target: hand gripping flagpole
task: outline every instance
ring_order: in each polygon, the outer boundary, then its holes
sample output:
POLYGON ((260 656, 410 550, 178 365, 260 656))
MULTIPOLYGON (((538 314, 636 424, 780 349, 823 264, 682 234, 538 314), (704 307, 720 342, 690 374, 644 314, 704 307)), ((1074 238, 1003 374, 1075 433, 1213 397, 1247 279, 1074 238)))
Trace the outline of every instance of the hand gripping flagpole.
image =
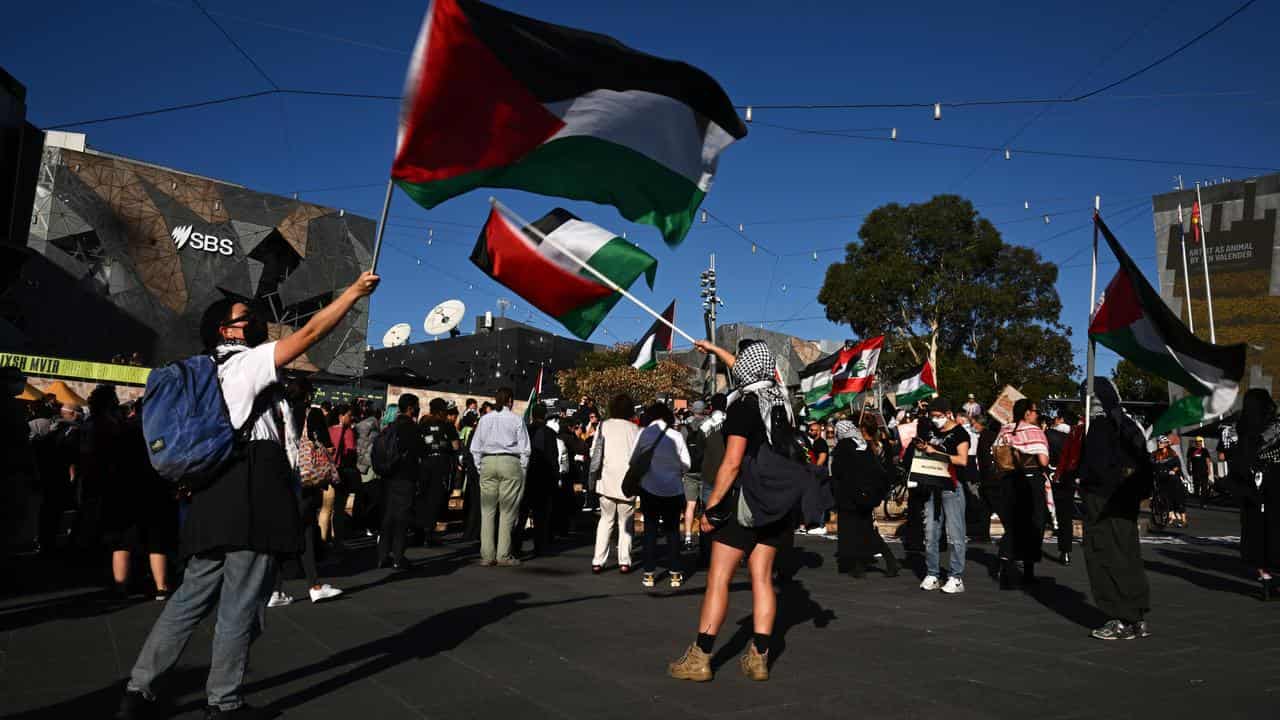
POLYGON ((592 266, 578 257, 571 251, 563 245, 544 234, 530 223, 495 198, 490 197, 490 203, 499 213, 504 214, 521 226, 524 230, 530 232, 567 257, 580 267, 590 273, 598 280, 635 304, 650 315, 690 342, 697 343, 695 339, 654 310, 592 266))
POLYGON ((376 273, 377 266, 384 233, 387 221, 394 188, 394 179, 389 179, 383 206, 377 228, 370 272, 376 273))

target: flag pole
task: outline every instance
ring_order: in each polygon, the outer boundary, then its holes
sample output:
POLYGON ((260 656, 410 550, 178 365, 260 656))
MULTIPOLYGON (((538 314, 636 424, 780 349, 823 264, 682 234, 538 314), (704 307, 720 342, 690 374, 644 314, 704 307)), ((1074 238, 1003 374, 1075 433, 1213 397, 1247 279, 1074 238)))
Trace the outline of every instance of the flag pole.
POLYGON ((1203 269, 1207 303, 1210 334, 1210 342, 1216 344, 1216 330, 1215 326, 1208 266, 1209 258, 1206 224, 1206 209, 1201 199, 1201 183, 1197 181, 1196 186, 1197 205, 1200 209, 1200 221, 1198 225, 1200 238, 1202 265, 1203 269))
POLYGON ((387 221, 394 188, 394 180, 389 178, 385 197, 377 229, 370 272, 376 272, 378 262, 385 229, 387 221))
POLYGON ((1192 302, 1190 292, 1188 264, 1185 240, 1185 231, 1183 223, 1182 203, 1178 202, 1178 219, 1180 234, 1180 238, 1183 270, 1184 272, 1184 294, 1186 295, 1187 315, 1188 328, 1194 335, 1194 320, 1192 308, 1192 302))
POLYGON ((529 222, 495 198, 490 197, 490 204, 501 213, 508 215, 511 219, 520 224, 524 230, 536 235, 539 239, 566 256, 581 268, 587 271, 604 284, 634 303, 654 318, 690 342, 697 343, 695 339, 654 310, 592 266, 579 258, 565 246, 544 234, 529 222))
MULTIPOLYGON (((1088 326, 1092 324, 1095 311, 1097 292, 1098 222, 1100 211, 1100 195, 1095 195, 1095 203, 1091 269, 1091 273, 1088 326)), ((1086 392, 1084 400, 1085 428, 1087 434, 1091 420, 1096 360, 1096 343, 1090 338, 1087 345, 1086 392)))

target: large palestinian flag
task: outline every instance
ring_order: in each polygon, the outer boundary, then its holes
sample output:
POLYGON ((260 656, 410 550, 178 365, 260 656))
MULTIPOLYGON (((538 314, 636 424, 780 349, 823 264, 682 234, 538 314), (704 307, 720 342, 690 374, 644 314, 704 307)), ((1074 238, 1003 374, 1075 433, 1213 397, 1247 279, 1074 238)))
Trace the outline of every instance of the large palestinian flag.
POLYGON ((905 379, 897 383, 891 392, 894 396, 894 404, 898 407, 907 407, 913 405, 920 400, 930 398, 937 394, 936 389, 937 385, 931 364, 926 359, 921 368, 905 379))
MULTIPOLYGON (((657 351, 661 350, 670 351, 672 347, 673 335, 671 327, 655 319, 653 324, 633 347, 629 359, 629 364, 634 368, 640 370, 652 370, 658 366, 657 351)), ((674 324, 675 314, 675 300, 661 314, 667 321, 674 324)))
POLYGON ((857 406, 860 396, 872 387, 880 352, 883 346, 884 336, 877 336, 836 352, 810 364, 798 373, 801 381, 801 389, 810 420, 820 420, 837 411, 857 406))
POLYGON ((628 220, 656 225, 670 245, 682 241, 705 194, 709 191, 720 151, 748 133, 722 88, 709 75, 683 62, 658 58, 632 49, 607 36, 539 21, 471 0, 433 0, 419 35, 407 76, 392 177, 414 200, 428 209, 478 187, 502 187, 612 205, 628 220))
MULTIPOLYGON (((622 296, 603 283, 529 228, 522 228, 494 206, 471 254, 471 261, 484 272, 519 295, 540 310, 555 318, 576 336, 586 340, 622 296)), ((593 267, 621 287, 629 288, 642 273, 652 288, 658 262, 642 249, 593 224, 582 221, 564 209, 557 208, 530 225, 552 241, 593 267)))
POLYGON ((1102 233, 1121 266, 1109 285, 1089 327, 1089 337, 1146 370, 1182 387, 1190 394, 1175 403, 1156 422, 1153 431, 1159 433, 1175 428, 1198 423, 1228 412, 1235 401, 1245 369, 1246 348, 1244 344, 1225 346, 1208 343, 1195 336, 1168 308, 1100 218, 1095 215, 1095 228, 1102 233))

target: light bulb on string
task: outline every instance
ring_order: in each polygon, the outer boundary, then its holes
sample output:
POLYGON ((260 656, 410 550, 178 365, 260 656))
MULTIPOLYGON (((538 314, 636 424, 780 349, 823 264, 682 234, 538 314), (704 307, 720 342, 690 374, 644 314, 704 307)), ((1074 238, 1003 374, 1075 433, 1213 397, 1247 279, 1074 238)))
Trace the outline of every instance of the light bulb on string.
POLYGON ((896 127, 891 128, 891 135, 890 140, 896 141, 898 137, 898 131, 896 127))
POLYGON ((753 116, 753 110, 751 106, 747 106, 745 113, 745 119, 748 123, 752 122, 753 116))
POLYGON ((738 227, 738 232, 740 233, 744 232, 744 224, 740 223, 738 227))
POLYGON ((818 259, 818 255, 817 251, 813 251, 812 254, 812 258, 815 263, 818 259))
POLYGON ((1011 152, 1009 148, 1004 149, 1004 159, 1007 160, 1011 160, 1011 152))
POLYGON ((756 255, 757 251, 757 246, 754 242, 751 245, 751 253, 756 255))
POLYGON ((421 259, 419 258, 415 258, 416 264, 417 266, 421 266, 421 259))
POLYGON ((1024 209, 1030 210, 1030 204, 1029 200, 1025 200, 1027 201, 1024 201, 1024 209))
POLYGON ((941 120, 942 114, 942 108, 941 103, 935 103, 933 110, 933 119, 936 121, 941 120))
POLYGON ((704 208, 701 212, 701 223, 704 224, 708 222, 708 213, 704 208))
POLYGON ((1045 225, 1050 224, 1051 220, 1049 215, 1045 214, 1044 216, 1043 214, 1043 221, 1045 225))

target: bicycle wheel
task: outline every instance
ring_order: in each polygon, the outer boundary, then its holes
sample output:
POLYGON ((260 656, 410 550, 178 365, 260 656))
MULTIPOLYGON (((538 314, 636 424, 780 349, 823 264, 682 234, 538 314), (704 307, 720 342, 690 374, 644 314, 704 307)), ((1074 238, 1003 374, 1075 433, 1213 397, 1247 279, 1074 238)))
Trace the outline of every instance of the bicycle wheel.
POLYGON ((1151 513, 1150 526, 1155 529, 1162 530, 1168 525, 1169 502, 1158 489, 1153 494, 1150 503, 1150 509, 1151 513))

